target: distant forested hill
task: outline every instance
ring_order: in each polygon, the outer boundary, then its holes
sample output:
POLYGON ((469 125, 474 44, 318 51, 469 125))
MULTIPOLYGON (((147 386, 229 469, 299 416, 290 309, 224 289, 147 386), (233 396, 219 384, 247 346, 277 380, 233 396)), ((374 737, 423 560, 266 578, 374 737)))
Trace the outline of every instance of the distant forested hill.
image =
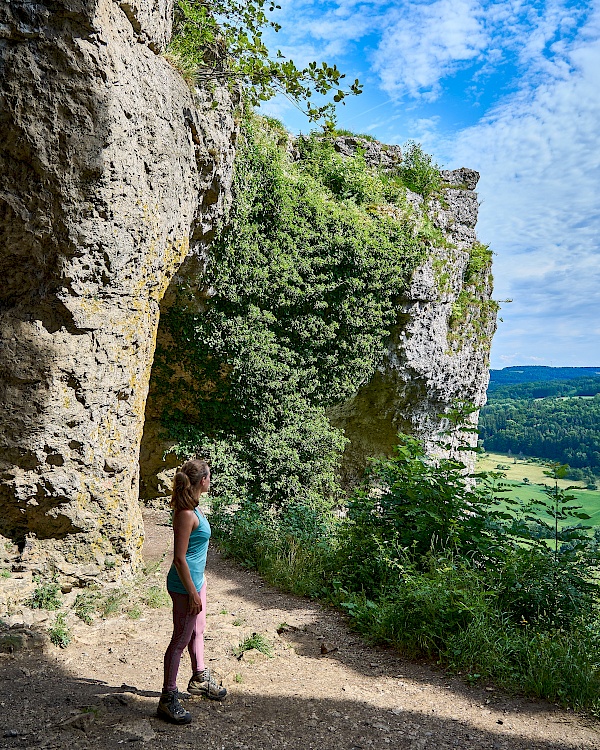
POLYGON ((509 399, 526 400, 546 398, 581 396, 594 396, 600 392, 600 374, 593 377, 579 377, 567 380, 542 380, 535 382, 498 384, 492 390, 488 390, 488 403, 509 399))
POLYGON ((563 380, 594 376, 600 376, 600 366, 596 367, 558 367, 536 366, 515 366, 504 368, 500 370, 490 370, 490 382, 488 393, 504 384, 525 383, 530 383, 542 381, 563 380))
POLYGON ((564 380, 540 380, 533 382, 498 385, 495 390, 488 392, 488 403, 482 410, 479 424, 481 437, 486 450, 534 456, 568 464, 573 468, 590 469, 596 474, 600 474, 600 375, 591 378, 588 373, 595 368, 527 368, 560 370, 575 369, 586 371, 587 376, 578 376, 574 379, 564 380))

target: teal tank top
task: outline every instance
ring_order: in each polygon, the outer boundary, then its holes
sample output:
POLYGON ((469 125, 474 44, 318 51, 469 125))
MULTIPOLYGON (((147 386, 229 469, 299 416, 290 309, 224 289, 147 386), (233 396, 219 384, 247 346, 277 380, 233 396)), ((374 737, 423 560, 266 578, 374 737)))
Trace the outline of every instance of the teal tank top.
MULTIPOLYGON (((189 567, 192 579, 197 591, 200 591, 204 583, 204 574, 206 563, 208 546, 211 533, 211 529, 208 521, 204 515, 199 512, 197 508, 194 511, 199 520, 199 526, 191 532, 186 555, 186 560, 189 567)), ((172 564, 167 577, 167 590, 176 593, 188 594, 188 593, 179 576, 174 564, 172 564)))

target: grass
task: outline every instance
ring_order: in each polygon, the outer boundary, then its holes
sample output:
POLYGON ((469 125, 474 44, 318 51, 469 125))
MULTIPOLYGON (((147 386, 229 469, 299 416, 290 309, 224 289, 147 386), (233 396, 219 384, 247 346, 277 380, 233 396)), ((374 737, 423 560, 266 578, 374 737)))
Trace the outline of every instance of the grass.
POLYGON ((340 136, 350 137, 372 142, 377 141, 371 134, 361 133, 357 133, 347 129, 339 129, 335 128, 335 137, 340 136))
POLYGON ((5 578, 10 578, 12 575, 11 571, 7 569, 1 569, 0 572, 0 577, 5 578))
POLYGON ((121 612, 123 606, 129 599, 127 592, 121 589, 114 589, 105 596, 100 599, 98 606, 98 610, 102 618, 106 619, 121 612))
POLYGON ((269 657, 273 657, 273 648, 265 636, 254 632, 253 634, 240 643, 234 651, 235 655, 239 658, 244 652, 255 649, 269 657))
POLYGON ((143 603, 150 607, 155 609, 169 606, 171 604, 171 600, 165 588, 164 587, 155 585, 150 587, 145 593, 142 598, 143 603))
MULTIPOLYGON (((530 459, 515 459, 515 456, 508 456, 507 454, 487 452, 478 456, 477 463, 477 469, 481 471, 503 471, 507 479, 521 482, 524 477, 528 478, 531 483, 538 484, 548 484, 555 481, 544 475, 543 471, 548 470, 549 464, 539 463, 530 459), (498 465, 501 465, 506 468, 499 469, 498 465)), ((558 484, 560 488, 565 489, 569 486, 580 485, 583 490, 585 486, 583 483, 565 479, 559 479, 558 484)))
POLYGON ((147 577, 161 575, 161 565, 164 559, 164 555, 161 559, 156 560, 145 563, 143 567, 143 575, 147 577))
POLYGON ((198 68, 196 64, 190 61, 183 55, 173 50, 169 50, 162 53, 164 58, 182 77, 191 89, 195 85, 198 68))
POLYGON ((66 613, 58 613, 54 622, 48 629, 51 642, 56 646, 62 648, 66 648, 71 643, 72 637, 72 632, 66 622, 66 613))
POLYGON ((169 606, 171 602, 168 593, 164 587, 155 583, 155 577, 160 565, 160 561, 157 567, 154 563, 145 567, 143 572, 133 581, 121 586, 111 588, 103 592, 96 588, 93 592, 83 592, 77 596, 73 608, 76 615, 87 624, 91 624, 96 613, 104 620, 124 613, 129 619, 136 620, 141 619, 144 608, 156 609, 169 606))
MULTIPOLYGON (((508 490, 506 494, 510 499, 525 501, 530 500, 549 501, 544 492, 544 485, 553 486, 554 480, 544 475, 547 466, 530 460, 519 460, 500 453, 486 453, 479 457, 477 463, 477 471, 502 471, 507 477, 502 481, 508 490), (506 468, 499 469, 499 465, 506 468), (524 479, 530 480, 524 483, 524 479)), ((558 484, 561 489, 578 486, 578 489, 568 491, 575 497, 575 502, 582 506, 582 510, 592 518, 585 523, 593 526, 600 525, 600 490, 587 490, 582 483, 563 479, 559 479, 558 484)), ((540 516, 547 521, 550 517, 540 511, 540 516)), ((571 519, 559 525, 573 524, 571 519)))
POLYGON ((128 610, 127 613, 127 617, 132 620, 138 620, 142 617, 142 612, 139 606, 135 605, 135 606, 128 610))

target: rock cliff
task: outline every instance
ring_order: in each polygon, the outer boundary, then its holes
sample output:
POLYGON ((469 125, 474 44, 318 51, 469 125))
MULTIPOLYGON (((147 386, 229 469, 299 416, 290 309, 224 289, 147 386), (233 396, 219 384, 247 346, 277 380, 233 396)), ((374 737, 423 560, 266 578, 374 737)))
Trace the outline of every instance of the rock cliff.
POLYGON ((161 298, 184 257, 207 246, 228 197, 235 144, 237 98, 225 88, 213 87, 193 93, 161 54, 170 35, 172 0, 13 0, 0 6, 0 286, 0 536, 20 549, 22 567, 47 566, 68 577, 95 576, 109 570, 132 569, 137 562, 143 536, 138 503, 138 457, 161 298))
MULTIPOLYGON (((351 485, 362 472, 369 456, 390 455, 399 431, 419 437, 432 455, 452 455, 457 444, 477 445, 476 432, 450 430, 446 414, 461 401, 477 408, 466 417, 467 425, 477 426, 479 408, 485 403, 489 374, 489 351, 496 324, 497 305, 492 299, 491 252, 477 241, 475 229, 479 207, 475 190, 479 177, 477 172, 466 168, 441 172, 445 185, 441 196, 424 207, 422 198, 415 194, 408 194, 416 212, 425 210, 447 241, 442 245, 432 242, 427 259, 414 273, 409 290, 398 306, 398 322, 390 338, 386 357, 371 380, 360 388, 354 397, 331 412, 332 423, 343 429, 350 442, 344 454, 343 471, 344 482, 351 485)), ((460 459, 472 468, 475 454, 460 452, 460 459)), ((376 151, 371 159, 373 163, 382 164, 376 151)))

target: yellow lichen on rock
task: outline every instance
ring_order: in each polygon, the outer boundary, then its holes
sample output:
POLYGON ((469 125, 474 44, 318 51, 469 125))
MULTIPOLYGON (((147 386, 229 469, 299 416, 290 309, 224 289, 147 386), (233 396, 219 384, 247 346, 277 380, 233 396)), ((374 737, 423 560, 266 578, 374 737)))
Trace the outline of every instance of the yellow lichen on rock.
POLYGON ((157 52, 170 36, 170 18, 165 5, 139 0, 129 15, 111 0, 40 14, 37 5, 17 0, 0 7, 0 24, 9 43, 0 50, 3 71, 0 94, 6 105, 2 122, 4 148, 0 156, 1 231, 0 262, 4 282, 0 291, 0 534, 23 547, 21 565, 52 569, 69 578, 125 574, 139 563, 143 527, 138 504, 139 451, 162 296, 182 261, 213 231, 227 204, 233 166, 236 94, 218 86, 194 94, 157 52), (199 153, 196 133, 204 133, 220 157, 211 162, 199 153), (110 571, 102 567, 103 554, 117 558, 110 571), (203 200, 208 191, 218 199, 209 205, 203 200), (54 85, 37 73, 47 70, 54 85), (81 44, 81 28, 89 30, 81 44))

